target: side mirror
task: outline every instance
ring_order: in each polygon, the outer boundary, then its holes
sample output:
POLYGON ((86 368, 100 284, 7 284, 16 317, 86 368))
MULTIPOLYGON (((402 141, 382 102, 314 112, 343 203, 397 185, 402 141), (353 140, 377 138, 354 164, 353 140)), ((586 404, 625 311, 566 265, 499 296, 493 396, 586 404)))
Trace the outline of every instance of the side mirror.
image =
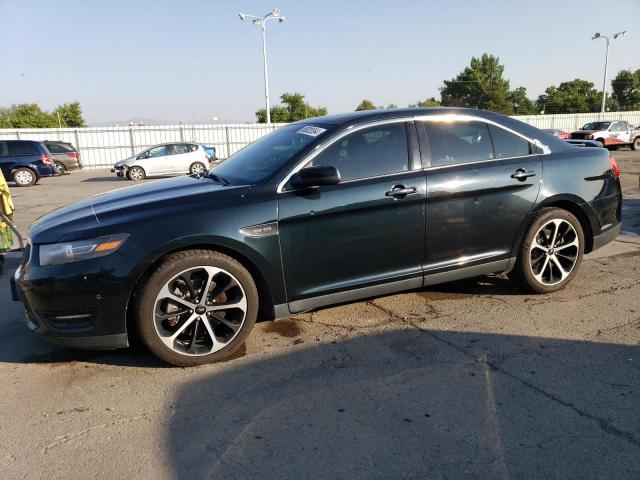
POLYGON ((307 188, 334 185, 340 183, 340 173, 334 166, 313 166, 311 167, 303 168, 291 177, 290 184, 295 188, 307 188))

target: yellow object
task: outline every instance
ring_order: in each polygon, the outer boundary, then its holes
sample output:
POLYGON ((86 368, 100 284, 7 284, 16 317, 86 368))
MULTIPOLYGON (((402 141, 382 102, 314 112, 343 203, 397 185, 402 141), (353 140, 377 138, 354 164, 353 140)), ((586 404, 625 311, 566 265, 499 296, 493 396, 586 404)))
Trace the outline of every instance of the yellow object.
MULTIPOLYGON (((0 211, 11 221, 15 209, 8 185, 1 171, 0 172, 0 211)), ((7 224, 0 219, 0 250, 9 250, 13 245, 13 231, 7 224)))

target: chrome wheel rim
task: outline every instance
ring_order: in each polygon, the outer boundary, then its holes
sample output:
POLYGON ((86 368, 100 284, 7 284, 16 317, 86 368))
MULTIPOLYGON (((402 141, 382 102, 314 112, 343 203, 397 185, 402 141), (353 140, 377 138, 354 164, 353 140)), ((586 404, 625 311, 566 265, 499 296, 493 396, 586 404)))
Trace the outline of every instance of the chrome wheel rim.
POLYGON ((195 175, 199 175, 203 173, 205 170, 205 168, 203 164, 197 163, 198 164, 194 164, 191 168, 191 173, 195 175))
POLYGON ((64 174, 65 170, 64 166, 60 164, 56 164, 55 166, 56 172, 60 175, 64 174))
POLYGON ((154 305, 154 325, 159 338, 168 348, 182 355, 197 356, 207 355, 219 351, 230 343, 239 333, 246 319, 247 307, 246 295, 239 281, 229 272, 220 268, 209 266, 201 266, 185 270, 174 276, 166 283, 157 295, 154 305))
POLYGON ((547 222, 537 230, 531 245, 529 253, 530 257, 530 269, 535 279, 541 284, 550 286, 559 284, 567 278, 575 267, 580 251, 580 245, 579 238, 575 229, 568 221, 560 219, 554 219, 547 222))
POLYGON ((33 180, 33 174, 27 171, 21 171, 17 173, 15 178, 18 183, 23 184, 30 184, 33 180))
POLYGON ((142 170, 138 168, 132 168, 130 171, 130 177, 134 180, 142 180, 143 176, 142 170))

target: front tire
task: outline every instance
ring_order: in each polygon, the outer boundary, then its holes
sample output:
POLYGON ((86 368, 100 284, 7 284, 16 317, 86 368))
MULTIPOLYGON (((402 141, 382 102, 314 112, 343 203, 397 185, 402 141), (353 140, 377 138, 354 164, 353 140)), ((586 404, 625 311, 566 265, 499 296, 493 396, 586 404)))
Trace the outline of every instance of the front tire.
POLYGON ((259 303, 257 288, 249 272, 236 260, 219 252, 206 250, 189 250, 168 255, 150 275, 138 291, 135 313, 138 329, 143 340, 152 352, 167 363, 177 366, 195 366, 223 360, 233 354, 244 342, 255 324, 259 303))
POLYGON ((575 276, 581 264, 585 245, 584 234, 579 220, 572 214, 565 210, 557 208, 545 208, 536 214, 524 237, 515 266, 509 274, 509 278, 518 287, 526 291, 534 293, 550 293, 564 288, 575 276))
POLYGON ((145 170, 138 166, 134 166, 128 169, 127 175, 128 179, 134 181, 143 181, 146 176, 145 170))
POLYGON ((38 179, 34 171, 29 168, 19 168, 13 172, 12 177, 15 184, 19 187, 27 187, 35 185, 38 179))

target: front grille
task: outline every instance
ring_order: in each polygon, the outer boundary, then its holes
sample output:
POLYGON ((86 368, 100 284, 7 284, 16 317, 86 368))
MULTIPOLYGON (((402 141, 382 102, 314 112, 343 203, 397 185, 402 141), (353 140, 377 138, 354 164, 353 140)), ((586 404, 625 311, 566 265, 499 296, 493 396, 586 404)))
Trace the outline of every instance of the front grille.
POLYGON ((582 133, 571 133, 570 138, 575 139, 585 139, 587 135, 588 134, 582 133))

